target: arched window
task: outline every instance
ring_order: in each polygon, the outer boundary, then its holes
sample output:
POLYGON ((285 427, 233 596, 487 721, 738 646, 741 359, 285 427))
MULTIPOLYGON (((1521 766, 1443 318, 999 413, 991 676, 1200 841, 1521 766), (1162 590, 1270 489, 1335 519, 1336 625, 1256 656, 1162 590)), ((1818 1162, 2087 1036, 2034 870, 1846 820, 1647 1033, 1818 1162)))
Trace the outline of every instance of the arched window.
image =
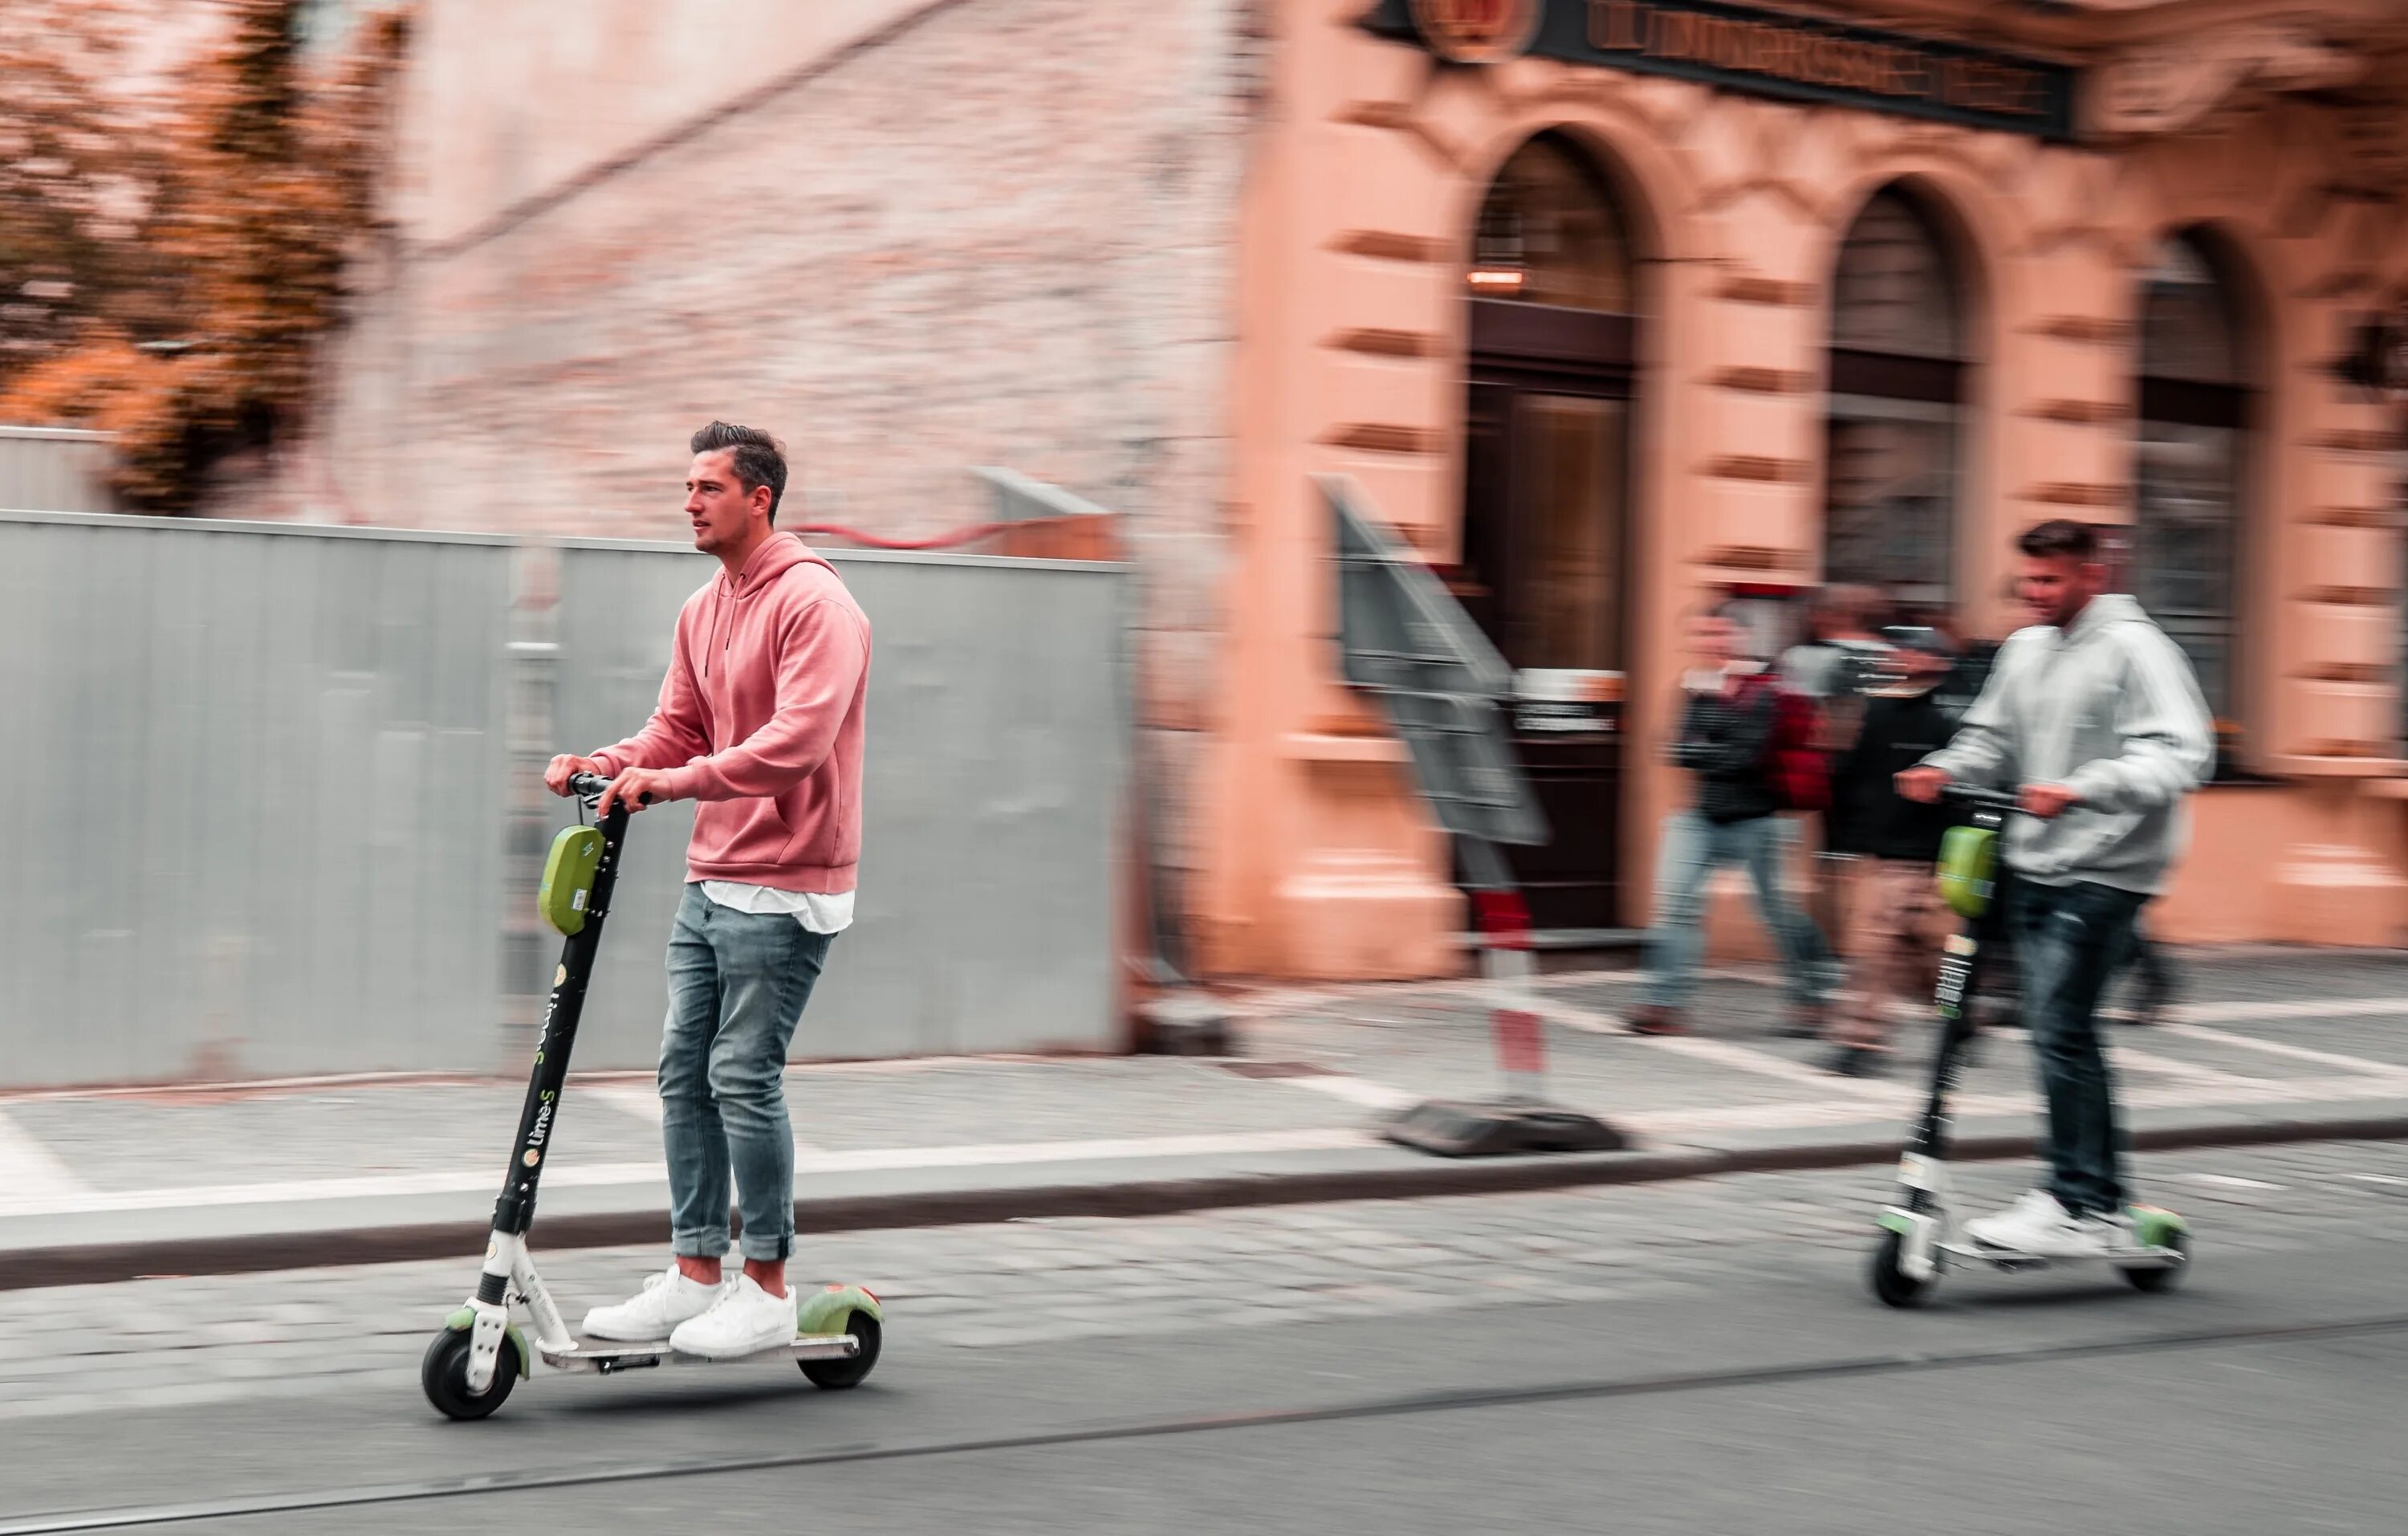
POLYGON ((2136 508, 2129 568, 2132 594, 2186 653, 2224 736, 2238 708, 2234 652, 2248 404, 2246 363, 2230 284, 2212 246, 2193 232, 2160 241, 2144 274, 2142 296, 2136 508))
POLYGON ((1954 600, 1956 441, 1965 372, 1959 280, 1946 245, 1928 216, 1909 194, 1894 187, 1876 194, 1859 215, 1842 246, 1833 283, 1824 561, 1827 582, 1873 585, 1901 603, 1944 607, 1954 600))
POLYGON ((1591 161, 1571 144, 1554 135, 1541 135, 1522 146, 1501 167, 1480 209, 1468 280, 1474 296, 1621 314, 1629 312, 1631 280, 1627 239, 1611 194, 1591 161))

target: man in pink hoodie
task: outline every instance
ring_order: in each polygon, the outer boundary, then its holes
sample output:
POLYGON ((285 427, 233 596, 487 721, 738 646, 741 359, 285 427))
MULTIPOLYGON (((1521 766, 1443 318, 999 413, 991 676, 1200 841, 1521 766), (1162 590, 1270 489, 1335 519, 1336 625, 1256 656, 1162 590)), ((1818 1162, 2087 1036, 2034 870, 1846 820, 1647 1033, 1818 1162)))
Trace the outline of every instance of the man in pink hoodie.
POLYGON ((656 711, 638 736, 588 755, 555 757, 546 781, 560 795, 580 770, 613 779, 601 805, 690 798, 699 801, 667 963, 670 999, 657 1076, 672 1199, 673 1264, 628 1301, 590 1312, 583 1329, 595 1338, 668 1342, 681 1352, 727 1358, 782 1344, 794 1335, 797 1313, 783 1272, 793 1242, 793 1145, 781 1078, 792 1036, 836 934, 851 924, 860 840, 869 624, 830 565, 773 524, 788 473, 779 443, 756 429, 714 422, 694 435, 685 504, 697 549, 717 556, 724 569, 683 605, 656 711), (724 1276, 732 1175, 741 1224, 742 1275, 724 1276))

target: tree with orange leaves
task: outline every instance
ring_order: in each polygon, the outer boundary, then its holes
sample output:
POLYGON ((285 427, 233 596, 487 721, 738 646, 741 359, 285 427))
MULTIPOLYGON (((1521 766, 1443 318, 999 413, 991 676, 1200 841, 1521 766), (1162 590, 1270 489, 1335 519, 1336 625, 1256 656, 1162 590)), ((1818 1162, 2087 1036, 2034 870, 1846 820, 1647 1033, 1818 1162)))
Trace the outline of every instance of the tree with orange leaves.
POLYGON ((128 57, 132 9, 88 0, 10 0, 0 7, 0 420, 95 426, 117 436, 117 489, 132 505, 159 512, 188 510, 224 456, 287 441, 306 418, 317 344, 341 321, 347 264, 377 225, 378 176, 386 160, 391 89, 407 40, 407 14, 394 8, 366 18, 338 67, 312 70, 302 39, 305 0, 221 0, 222 24, 195 57, 165 75, 173 89, 157 97, 111 83, 128 57))

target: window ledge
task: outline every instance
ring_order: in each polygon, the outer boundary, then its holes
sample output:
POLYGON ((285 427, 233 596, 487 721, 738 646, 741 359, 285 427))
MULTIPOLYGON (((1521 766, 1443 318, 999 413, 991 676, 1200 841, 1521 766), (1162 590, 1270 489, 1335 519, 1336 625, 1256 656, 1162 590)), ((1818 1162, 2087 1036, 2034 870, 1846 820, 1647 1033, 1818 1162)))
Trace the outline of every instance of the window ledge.
POLYGON ((2240 789, 2243 790, 2279 788, 2289 786, 2297 782, 2295 777, 2249 772, 2237 772, 2208 779, 2201 786, 2201 793, 2226 789, 2240 789))
POLYGON ((2274 765, 2285 776, 2303 778, 2348 778, 2386 780, 2408 777, 2408 761, 2395 758, 2361 758, 2285 755, 2273 758, 2274 765))

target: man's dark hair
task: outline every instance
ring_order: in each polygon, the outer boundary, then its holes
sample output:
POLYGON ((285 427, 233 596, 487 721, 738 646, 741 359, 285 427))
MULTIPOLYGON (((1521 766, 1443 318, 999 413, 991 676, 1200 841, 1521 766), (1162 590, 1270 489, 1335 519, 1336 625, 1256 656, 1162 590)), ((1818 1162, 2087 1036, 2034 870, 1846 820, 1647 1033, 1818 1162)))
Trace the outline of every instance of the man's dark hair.
POLYGON ((2087 524, 2069 519, 2051 519, 2028 529, 2018 538, 2016 547, 2022 554, 2033 558, 2072 557, 2084 563, 2093 562, 2098 558, 2099 542, 2095 531, 2087 524))
POLYGON ((781 445, 767 432, 715 420, 693 435, 689 450, 695 454, 730 450, 732 467, 746 495, 765 484, 771 490, 768 521, 773 526, 789 474, 781 445))

